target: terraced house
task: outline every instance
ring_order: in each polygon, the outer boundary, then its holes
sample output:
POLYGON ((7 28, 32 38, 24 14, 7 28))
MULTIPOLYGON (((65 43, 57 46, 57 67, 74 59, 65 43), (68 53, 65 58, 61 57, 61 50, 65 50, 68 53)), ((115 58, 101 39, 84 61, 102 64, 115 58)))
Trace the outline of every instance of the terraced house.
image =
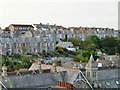
POLYGON ((20 54, 35 53, 46 51, 46 52, 53 51, 54 51, 56 45, 55 41, 50 39, 44 38, 28 37, 30 38, 9 38, 11 39, 7 38, 0 38, 0 48, 1 46, 0 52, 1 54, 6 55, 7 53, 10 54, 16 54, 16 53, 20 54))
POLYGON ((101 28, 93 27, 68 27, 68 28, 54 24, 55 25, 44 24, 40 23, 40 24, 27 25, 21 24, 11 24, 7 27, 6 28, 1 34, 2 37, 8 37, 6 38, 15 37, 13 38, 20 37, 28 37, 26 36, 33 37, 41 37, 45 36, 43 37, 48 36, 46 37, 54 38, 56 42, 57 41, 60 41, 61 39, 65 39, 65 36, 67 36, 67 39, 73 37, 78 36, 76 37, 80 37, 83 40, 85 40, 85 37, 89 35, 96 35, 100 38, 104 38, 106 36, 120 37, 119 36, 118 30, 114 30, 113 28, 105 28, 99 27, 101 28), (8 32, 10 33, 7 33, 8 32))
MULTIPOLYGON (((69 38, 77 36, 81 38, 83 39, 81 40, 85 40, 85 37, 89 35, 96 35, 100 38, 105 38, 103 37, 108 36, 119 37, 118 30, 114 30, 113 28, 105 28, 99 27, 101 28, 93 27, 80 27, 82 26, 78 27, 70 27, 66 28, 62 26, 53 25, 45 24, 39 23, 41 24, 34 24, 35 29, 36 27, 37 32, 41 32, 39 31, 43 32, 47 35, 48 32, 50 32, 49 35, 53 34, 54 37, 56 41, 60 41, 60 40, 65 38, 65 36, 66 34, 68 39, 69 38)), ((43 33, 39 34, 39 37, 41 34, 43 33)), ((36 36, 36 34, 33 35, 36 36)), ((38 34, 37 35, 38 37, 38 34)))

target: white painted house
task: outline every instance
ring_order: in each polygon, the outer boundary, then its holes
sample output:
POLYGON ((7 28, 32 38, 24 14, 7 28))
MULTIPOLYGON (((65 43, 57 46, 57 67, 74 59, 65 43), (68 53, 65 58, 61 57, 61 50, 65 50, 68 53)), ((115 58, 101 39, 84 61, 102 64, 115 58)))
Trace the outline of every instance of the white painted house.
POLYGON ((56 45, 59 46, 61 46, 63 48, 69 48, 73 47, 73 44, 70 42, 60 42, 56 45))

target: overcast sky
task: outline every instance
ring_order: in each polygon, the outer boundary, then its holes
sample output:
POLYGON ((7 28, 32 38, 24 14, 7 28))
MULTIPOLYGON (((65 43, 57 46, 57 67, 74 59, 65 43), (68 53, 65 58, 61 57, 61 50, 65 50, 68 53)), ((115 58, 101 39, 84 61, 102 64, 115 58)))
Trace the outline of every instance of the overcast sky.
POLYGON ((3 28, 9 25, 10 24, 26 24, 41 23, 39 22, 53 24, 62 25, 66 27, 73 26, 77 26, 94 27, 92 26, 99 27, 108 27, 118 29, 118 1, 120 0, 0 0, 0 26, 3 28))

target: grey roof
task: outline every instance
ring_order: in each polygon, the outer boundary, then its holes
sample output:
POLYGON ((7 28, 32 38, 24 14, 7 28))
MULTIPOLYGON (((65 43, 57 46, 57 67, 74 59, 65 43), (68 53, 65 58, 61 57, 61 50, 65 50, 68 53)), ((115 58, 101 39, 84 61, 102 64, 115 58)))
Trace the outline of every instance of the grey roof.
POLYGON ((52 41, 51 38, 46 38, 32 37, 27 37, 25 38, 0 38, 1 43, 6 44, 13 43, 11 44, 16 43, 32 43, 36 44, 40 42, 41 43, 46 42, 50 43, 52 41))
POLYGON ((6 39, 4 38, 0 38, 1 43, 7 43, 6 39))
POLYGON ((36 35, 40 35, 41 31, 40 33, 40 30, 37 30, 33 33, 36 35))
POLYGON ((49 86, 47 87, 52 86, 56 86, 57 85, 57 81, 54 77, 52 73, 42 73, 40 74, 31 74, 25 75, 11 76, 4 78, 2 79, 4 80, 2 80, 4 84, 8 87, 13 88, 11 87, 16 88, 22 88, 20 87, 24 88, 28 88, 33 87, 31 88, 40 87, 44 87, 49 86))
MULTIPOLYGON (((70 68, 58 66, 56 68, 58 72, 62 71, 66 71, 66 73, 64 77, 65 82, 72 83, 73 82, 75 78, 78 74, 80 70, 79 69, 71 68, 70 68)), ((49 65, 43 64, 41 65, 42 69, 52 69, 52 65, 49 65)), ((32 65, 29 70, 36 70, 38 66, 38 64, 32 64, 32 65)))
POLYGON ((84 67, 91 68, 96 68, 97 66, 97 65, 94 60, 93 55, 91 55, 89 60, 86 66, 84 67))
POLYGON ((107 70, 99 70, 98 73, 98 81, 103 80, 109 80, 114 79, 118 79, 118 69, 113 69, 115 70, 109 69, 107 70))
POLYGON ((10 39, 11 43, 15 43, 16 42, 16 38, 12 38, 10 39))
POLYGON ((117 80, 118 82, 120 77, 117 76, 119 76, 118 69, 113 69, 115 70, 109 69, 111 70, 99 70, 98 73, 98 82, 101 86, 103 88, 118 88, 118 85, 116 83, 117 80), (107 83, 111 84, 109 85, 105 84, 107 83))
POLYGON ((16 41, 19 43, 24 43, 24 39, 22 38, 16 38, 16 41))

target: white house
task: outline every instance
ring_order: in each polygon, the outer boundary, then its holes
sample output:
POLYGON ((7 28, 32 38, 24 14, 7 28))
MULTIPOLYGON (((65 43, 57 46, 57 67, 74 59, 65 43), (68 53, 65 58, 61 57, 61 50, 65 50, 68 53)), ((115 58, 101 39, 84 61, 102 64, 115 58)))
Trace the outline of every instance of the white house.
POLYGON ((72 51, 76 51, 76 49, 74 48, 66 48, 67 50, 72 51))
POLYGON ((73 44, 70 42, 60 42, 56 45, 59 46, 61 46, 63 48, 69 48, 73 47, 73 44))

